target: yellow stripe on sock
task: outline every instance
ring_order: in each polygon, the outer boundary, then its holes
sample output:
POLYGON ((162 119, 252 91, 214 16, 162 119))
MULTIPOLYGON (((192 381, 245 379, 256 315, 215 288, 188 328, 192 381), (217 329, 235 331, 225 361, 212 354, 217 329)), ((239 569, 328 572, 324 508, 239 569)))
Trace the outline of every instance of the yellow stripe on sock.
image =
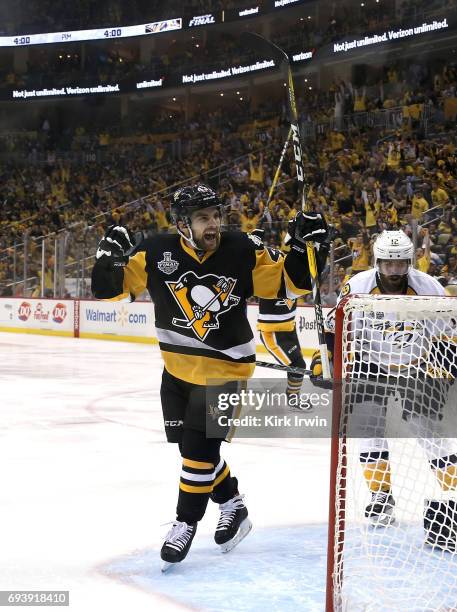
POLYGON ((213 484, 212 484, 208 486, 202 486, 200 487, 188 485, 181 482, 180 481, 179 488, 185 492, 192 493, 211 493, 213 490, 213 484))
POLYGON ((440 485, 443 491, 457 490, 457 465, 450 465, 444 470, 436 470, 435 474, 440 485))
POLYGON ((229 474, 230 470, 228 465, 227 464, 224 470, 215 480, 213 484, 214 488, 216 486, 229 474))
POLYGON ((388 492, 391 488, 391 476, 390 465, 388 461, 376 461, 378 462, 364 464, 363 473, 370 491, 381 491, 388 492))
POLYGON ((183 465, 191 468, 198 469, 212 469, 214 468, 214 464, 212 463, 196 461, 184 458, 183 459, 183 465))

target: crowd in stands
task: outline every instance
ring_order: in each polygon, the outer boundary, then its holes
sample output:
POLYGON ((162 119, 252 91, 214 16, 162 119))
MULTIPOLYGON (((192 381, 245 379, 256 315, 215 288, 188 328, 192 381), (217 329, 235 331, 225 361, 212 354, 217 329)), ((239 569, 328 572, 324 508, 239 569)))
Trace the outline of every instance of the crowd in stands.
MULTIPOLYGON (((71 147, 104 152, 103 162, 93 161, 79 164, 50 159, 48 165, 4 163, 0 168, 3 201, 0 207, 0 291, 21 293, 21 285, 12 286, 15 244, 20 245, 27 234, 29 254, 28 274, 36 280, 40 274, 39 237, 68 232, 67 263, 92 255, 105 227, 112 223, 125 223, 134 231, 172 231, 168 209, 170 192, 178 185, 203 180, 219 190, 227 210, 227 224, 250 232, 263 219, 266 241, 277 246, 282 244, 287 222, 300 207, 291 148, 285 158, 279 185, 267 207, 268 194, 288 128, 284 118, 278 117, 279 100, 272 99, 252 110, 248 103, 214 109, 209 114, 199 109, 188 121, 178 113, 172 123, 175 138, 186 145, 174 159, 161 139, 147 141, 144 125, 128 140, 107 133, 89 134, 77 129, 70 137, 71 147)), ((401 107, 400 122, 391 129, 373 129, 356 121, 364 111, 389 109, 380 95, 378 102, 349 83, 337 81, 326 91, 311 92, 298 98, 302 123, 333 119, 326 130, 307 140, 305 166, 308 183, 307 197, 314 208, 324 212, 337 231, 332 282, 324 282, 324 303, 334 303, 339 288, 347 275, 370 267, 370 241, 383 229, 401 227, 417 241, 416 265, 438 277, 445 286, 457 286, 457 179, 455 136, 455 122, 446 122, 442 101, 455 98, 457 71, 450 62, 431 67, 412 62, 392 64, 376 87, 399 94, 391 99, 401 107), (425 131, 421 118, 427 105, 439 111, 434 135, 425 131), (338 123, 339 104, 350 121, 343 126, 338 123)), ((21 269, 21 247, 16 248, 16 277, 21 269)), ((41 131, 40 139, 47 140, 51 125, 41 131)), ((168 133, 171 127, 164 117, 163 131, 168 133)), ((52 240, 47 249, 52 253, 52 240)), ((46 287, 51 290, 52 278, 46 287)))

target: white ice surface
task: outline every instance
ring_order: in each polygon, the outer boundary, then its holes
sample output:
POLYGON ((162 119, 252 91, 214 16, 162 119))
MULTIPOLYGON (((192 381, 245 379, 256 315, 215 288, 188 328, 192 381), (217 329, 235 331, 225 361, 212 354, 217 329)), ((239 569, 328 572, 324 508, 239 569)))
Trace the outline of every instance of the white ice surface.
MULTIPOLYGON (((223 453, 240 483, 255 529, 231 554, 222 555, 212 540, 218 509, 211 503, 186 561, 164 576, 159 571, 159 550, 168 526, 160 526, 174 518, 180 465, 177 447, 164 442, 159 395, 161 361, 156 347, 122 343, 0 333, 0 402, 0 590, 70 590, 70 610, 78 612, 176 610, 316 611, 324 609, 329 440, 267 439, 263 440, 245 439, 223 446, 223 453)), ((266 370, 258 373, 265 377, 284 374, 266 370)))

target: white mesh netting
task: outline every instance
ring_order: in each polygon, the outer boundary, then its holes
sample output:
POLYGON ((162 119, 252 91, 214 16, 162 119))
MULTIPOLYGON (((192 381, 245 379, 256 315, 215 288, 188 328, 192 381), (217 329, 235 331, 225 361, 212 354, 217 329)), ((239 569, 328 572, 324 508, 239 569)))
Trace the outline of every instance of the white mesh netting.
POLYGON ((335 534, 333 586, 334 606, 336 610, 390 612, 408 611, 457 610, 457 416, 457 385, 452 384, 457 372, 457 298, 405 296, 392 297, 371 295, 351 297, 343 306, 343 336, 335 342, 342 342, 342 372, 334 374, 343 381, 341 392, 341 412, 336 481, 336 513, 335 534))

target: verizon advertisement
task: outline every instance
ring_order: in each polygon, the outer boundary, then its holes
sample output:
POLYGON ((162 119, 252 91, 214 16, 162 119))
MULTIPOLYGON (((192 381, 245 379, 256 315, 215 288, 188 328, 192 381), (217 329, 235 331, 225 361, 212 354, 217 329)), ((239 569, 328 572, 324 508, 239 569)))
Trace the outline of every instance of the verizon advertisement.
POLYGON ((235 66, 225 69, 208 73, 185 75, 182 76, 182 84, 195 83, 203 81, 208 81, 223 78, 237 76, 247 73, 267 69, 274 68, 275 64, 274 60, 265 60, 263 61, 259 61, 254 64, 246 66, 235 66))
POLYGON ((360 38, 334 43, 333 48, 334 53, 346 52, 358 48, 380 44, 382 43, 396 41, 405 38, 420 36, 435 31, 449 28, 447 17, 441 21, 434 20, 430 22, 425 22, 419 25, 409 27, 407 26, 397 29, 387 30, 381 33, 360 38))
POLYGON ((13 298, 0 299, 0 331, 27 331, 46 332, 56 335, 61 335, 72 336, 74 332, 74 302, 69 300, 62 301, 45 299, 13 298))

